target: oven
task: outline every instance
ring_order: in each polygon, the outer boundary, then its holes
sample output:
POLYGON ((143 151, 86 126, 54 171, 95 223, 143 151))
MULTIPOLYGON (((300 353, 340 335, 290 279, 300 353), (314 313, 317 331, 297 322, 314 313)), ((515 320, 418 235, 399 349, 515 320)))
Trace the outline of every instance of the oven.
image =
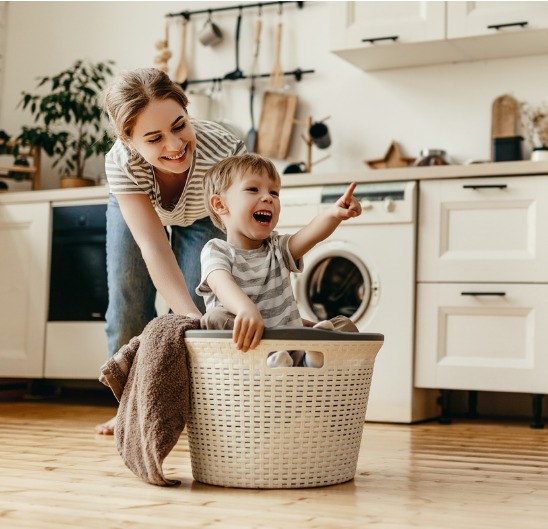
POLYGON ((106 201, 97 202, 59 203, 52 204, 52 226, 49 301, 44 372, 46 378, 81 379, 97 379, 100 367, 107 357, 107 348, 105 330, 105 317, 108 301, 106 261, 106 201))

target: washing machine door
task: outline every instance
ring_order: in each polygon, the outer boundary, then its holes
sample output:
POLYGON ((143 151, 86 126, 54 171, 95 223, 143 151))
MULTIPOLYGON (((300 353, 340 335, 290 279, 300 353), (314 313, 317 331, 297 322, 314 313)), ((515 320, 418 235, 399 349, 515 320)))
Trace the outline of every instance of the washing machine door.
POLYGON ((345 245, 335 245, 325 244, 316 248, 314 254, 307 256, 305 264, 305 271, 296 278, 295 285, 295 291, 298 305, 302 317, 316 321, 329 319, 342 314, 355 322, 362 318, 370 304, 373 290, 371 276, 363 261, 353 252, 345 249, 345 245))

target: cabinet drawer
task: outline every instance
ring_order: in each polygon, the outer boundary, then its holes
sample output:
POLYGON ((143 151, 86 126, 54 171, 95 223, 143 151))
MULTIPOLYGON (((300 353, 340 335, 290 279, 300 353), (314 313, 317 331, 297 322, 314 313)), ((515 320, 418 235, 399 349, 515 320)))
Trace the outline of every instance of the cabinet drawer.
POLYGON ((538 393, 548 393, 548 325, 548 285, 474 284, 419 284, 417 292, 417 320, 415 382, 416 387, 431 388, 538 393))
POLYGON ((514 177, 425 181, 420 185, 418 268, 418 281, 458 281, 499 282, 548 282, 548 176, 534 177, 514 177))

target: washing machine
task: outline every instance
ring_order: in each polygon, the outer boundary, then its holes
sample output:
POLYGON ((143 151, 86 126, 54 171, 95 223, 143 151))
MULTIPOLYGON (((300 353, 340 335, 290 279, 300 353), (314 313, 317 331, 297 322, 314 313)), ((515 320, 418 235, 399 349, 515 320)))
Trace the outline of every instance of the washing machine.
MULTIPOLYGON (((353 194, 361 202, 362 216, 342 222, 333 234, 304 255, 304 272, 292 275, 293 286, 301 317, 314 321, 328 319, 340 314, 347 316, 355 322, 360 332, 383 333, 386 342, 376 358, 366 418, 370 421, 409 423, 436 416, 435 395, 413 387, 414 320, 415 308, 416 202, 416 182, 359 183, 353 194)), ((330 206, 342 196, 348 185, 332 185, 282 188, 280 218, 277 229, 279 233, 293 233, 305 225, 316 215, 330 206)))

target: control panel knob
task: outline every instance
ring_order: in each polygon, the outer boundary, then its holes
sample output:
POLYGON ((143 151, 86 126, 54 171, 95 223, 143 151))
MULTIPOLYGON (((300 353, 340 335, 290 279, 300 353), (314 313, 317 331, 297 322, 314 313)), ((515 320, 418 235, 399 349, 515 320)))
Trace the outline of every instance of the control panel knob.
POLYGON ((394 200, 389 198, 386 198, 384 201, 384 209, 388 212, 392 212, 395 210, 396 206, 396 204, 394 200))
POLYGON ((371 209, 373 206, 372 202, 370 200, 366 199, 362 199, 360 202, 362 209, 363 210, 371 209))

